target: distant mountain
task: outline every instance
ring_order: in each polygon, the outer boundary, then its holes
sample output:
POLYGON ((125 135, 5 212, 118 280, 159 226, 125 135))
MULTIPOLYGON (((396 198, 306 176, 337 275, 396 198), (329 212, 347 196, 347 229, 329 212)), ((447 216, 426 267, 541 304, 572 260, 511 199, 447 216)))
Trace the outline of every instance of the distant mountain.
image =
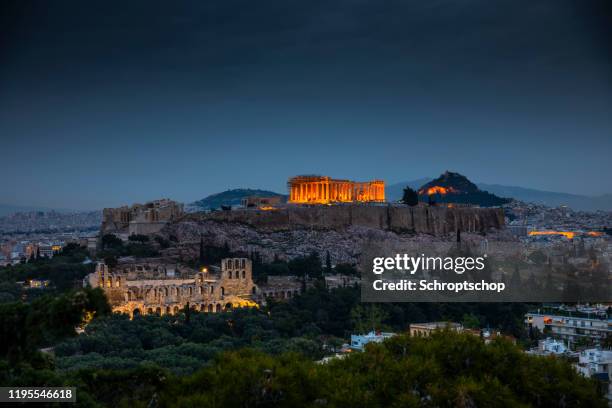
POLYGON ((386 185, 385 190, 385 197, 388 202, 398 201, 402 198, 403 194, 403 190, 407 185, 411 188, 416 191, 424 184, 432 179, 427 177, 425 178, 421 178, 410 181, 386 185))
POLYGON ((542 204, 553 207, 564 205, 576 210, 590 211, 601 210, 612 210, 612 194, 607 194, 599 196, 588 196, 565 193, 544 191, 514 186, 507 186, 492 184, 478 183, 479 187, 498 195, 510 197, 527 202, 532 202, 542 204))
POLYGON ((214 194, 190 204, 190 206, 195 207, 202 210, 207 209, 219 209, 222 205, 227 206, 231 206, 240 205, 242 198, 250 196, 278 196, 287 197, 283 195, 272 191, 256 189, 232 189, 220 193, 214 194))
MULTIPOLYGON (((514 186, 508 186, 496 184, 476 183, 479 189, 484 190, 501 197, 508 197, 527 202, 542 204, 553 207, 564 205, 576 210, 589 211, 601 210, 612 211, 612 194, 607 194, 599 196, 589 196, 558 192, 553 192, 514 186)), ((407 186, 417 190, 425 183, 431 180, 431 178, 421 178, 415 180, 396 183, 386 186, 386 197, 387 201, 396 201, 402 198, 403 189, 407 186)))

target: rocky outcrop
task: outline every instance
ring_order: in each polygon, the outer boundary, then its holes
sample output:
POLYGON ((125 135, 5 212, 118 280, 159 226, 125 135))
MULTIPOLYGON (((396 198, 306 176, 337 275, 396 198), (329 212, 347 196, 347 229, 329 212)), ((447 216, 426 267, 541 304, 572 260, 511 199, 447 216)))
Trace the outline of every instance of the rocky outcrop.
POLYGON ((185 216, 179 221, 168 224, 162 232, 166 237, 178 241, 181 255, 187 258, 197 256, 200 238, 208 245, 219 246, 228 245, 232 251, 248 253, 257 252, 266 262, 276 258, 289 259, 316 251, 323 257, 329 252, 333 263, 358 263, 362 254, 374 245, 398 252, 406 251, 411 248, 416 252, 429 245, 442 249, 453 244, 457 229, 462 229, 464 239, 469 239, 469 235, 502 228, 504 221, 502 209, 460 208, 444 208, 354 205, 340 206, 290 207, 273 211, 249 210, 191 214, 185 216))
MULTIPOLYGON (((185 259, 197 259, 201 237, 206 245, 221 247, 227 244, 233 252, 245 254, 257 253, 264 261, 269 262, 276 258, 287 260, 317 252, 323 260, 329 251, 332 264, 341 263, 359 264, 363 254, 375 248, 382 255, 387 252, 391 255, 397 253, 420 253, 427 250, 444 252, 455 245, 454 236, 441 237, 425 234, 400 234, 375 228, 352 226, 342 230, 302 229, 295 229, 275 232, 259 230, 245 224, 208 221, 186 221, 170 224, 162 232, 179 240, 180 246, 169 249, 167 255, 177 255, 185 259)), ((483 238, 474 234, 463 234, 461 240, 477 242, 483 238)))
POLYGON ((485 232, 490 229, 501 229, 504 224, 504 216, 502 208, 477 208, 463 207, 457 208, 420 206, 415 207, 384 205, 335 205, 333 206, 289 206, 271 211, 241 210, 191 214, 183 219, 193 221, 212 221, 244 224, 260 230, 273 232, 305 228, 309 229, 340 230, 353 226, 360 226, 402 233, 407 232, 431 234, 439 236, 454 233, 458 230, 465 232, 485 232))
POLYGON ((500 206, 509 203, 512 199, 498 197, 486 191, 481 190, 464 176, 458 173, 446 171, 439 177, 423 185, 418 191, 420 200, 427 202, 431 200, 440 203, 447 203, 477 205, 483 207, 500 206))

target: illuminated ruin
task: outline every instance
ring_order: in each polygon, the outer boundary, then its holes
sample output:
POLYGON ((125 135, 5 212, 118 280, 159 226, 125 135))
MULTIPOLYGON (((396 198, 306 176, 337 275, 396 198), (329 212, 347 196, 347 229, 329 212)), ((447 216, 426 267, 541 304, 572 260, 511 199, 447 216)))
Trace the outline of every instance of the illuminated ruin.
POLYGON ((258 307, 257 303, 252 300, 258 291, 252 280, 252 261, 244 258, 229 258, 222 260, 220 268, 212 266, 196 270, 183 266, 161 262, 135 262, 129 261, 112 268, 102 262, 97 264, 96 271, 87 276, 84 283, 92 287, 99 287, 103 289, 114 312, 124 313, 130 316, 150 314, 162 315, 179 313, 187 306, 202 312, 219 312, 238 307, 258 307))
POLYGON ((118 265, 111 267, 103 262, 97 263, 95 272, 86 276, 82 285, 101 288, 105 293, 113 312, 127 314, 132 318, 138 315, 175 315, 188 308, 201 312, 214 313, 226 311, 234 308, 257 307, 269 297, 278 300, 291 299, 302 292, 302 283, 298 280, 275 281, 281 276, 271 277, 268 283, 258 287, 252 280, 252 260, 244 258, 224 258, 219 266, 212 265, 195 269, 155 258, 136 261, 129 259, 121 260, 118 265))
POLYGON ((580 232, 578 231, 555 231, 548 230, 544 231, 529 231, 528 234, 530 236, 539 236, 556 235, 563 236, 570 240, 574 238, 578 235, 592 237, 599 237, 603 236, 603 232, 597 231, 580 232))
POLYGON ((565 237, 570 240, 574 238, 576 234, 575 232, 563 231, 529 231, 528 234, 530 236, 537 236, 556 235, 560 235, 565 237))
POLYGON ((184 213, 183 204, 165 198, 141 204, 134 204, 130 207, 126 206, 115 208, 105 208, 103 211, 103 218, 101 228, 101 235, 112 233, 126 236, 137 234, 153 234, 158 232, 169 222, 180 218, 184 213))
POLYGON ((421 195, 433 195, 437 194, 444 195, 450 193, 458 193, 458 190, 457 190, 452 187, 433 186, 426 189, 422 189, 417 192, 421 195))
POLYGON ((377 180, 366 182, 358 182, 347 180, 332 179, 326 176, 320 176, 309 175, 305 176, 296 176, 288 180, 289 199, 289 203, 316 204, 345 203, 356 202, 385 202, 384 180, 377 180))

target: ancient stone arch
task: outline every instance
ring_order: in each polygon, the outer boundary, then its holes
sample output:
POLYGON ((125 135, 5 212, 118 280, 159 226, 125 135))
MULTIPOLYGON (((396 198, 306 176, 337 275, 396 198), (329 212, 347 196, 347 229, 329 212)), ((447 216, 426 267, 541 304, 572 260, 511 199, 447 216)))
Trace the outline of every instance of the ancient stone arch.
POLYGON ((126 313, 132 315, 171 315, 180 312, 185 304, 192 304, 194 310, 205 312, 221 312, 229 307, 228 302, 237 307, 240 302, 235 302, 232 296, 249 298, 251 293, 256 296, 258 292, 251 279, 251 261, 247 259, 237 258, 221 260, 221 271, 214 270, 210 275, 194 270, 181 271, 178 276, 170 276, 164 273, 160 275, 164 270, 157 267, 152 268, 148 265, 133 264, 117 268, 117 274, 98 272, 99 284, 109 296, 114 311, 126 313), (156 273, 149 273, 152 269, 156 273), (136 274, 135 271, 144 271, 136 274), (231 276, 231 281, 226 280, 231 276), (139 309, 134 312, 135 307, 139 309))

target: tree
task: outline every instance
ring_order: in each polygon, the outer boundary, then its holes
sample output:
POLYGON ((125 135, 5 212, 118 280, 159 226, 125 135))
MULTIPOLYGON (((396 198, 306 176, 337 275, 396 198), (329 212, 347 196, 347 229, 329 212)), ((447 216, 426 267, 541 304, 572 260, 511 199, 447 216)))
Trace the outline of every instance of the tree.
POLYGON ((411 206, 416 206, 418 203, 418 196, 417 192, 408 186, 406 186, 403 190, 403 195, 401 201, 404 204, 411 206))
MULTIPOLYGON (((328 364, 317 364, 295 353, 272 356, 249 349, 226 353, 193 375, 169 380, 159 394, 160 406, 292 407, 317 406, 342 407, 433 406, 486 407, 521 406, 575 406, 606 407, 607 403, 594 380, 583 377, 574 370, 568 362, 557 358, 543 358, 527 355, 509 341, 498 339, 487 345, 476 335, 441 330, 426 338, 398 335, 380 344, 369 343, 364 353, 354 353, 328 364)), ((297 344, 300 350, 307 345, 297 344)))
POLYGON ((104 236, 103 234, 101 241, 103 250, 115 249, 117 250, 122 248, 123 244, 122 240, 113 234, 105 234, 104 236))
POLYGON ((463 317, 462 321, 462 325, 466 328, 471 329, 476 329, 480 328, 480 322, 477 316, 476 316, 472 314, 464 314, 463 317))
POLYGON ((103 292, 100 288, 92 289, 87 288, 81 290, 68 292, 60 296, 47 295, 39 298, 30 304, 20 302, 0 304, 0 358, 8 358, 11 362, 28 361, 37 356, 39 348, 48 346, 64 338, 75 335, 75 327, 94 316, 100 316, 110 314, 110 309, 103 292))
POLYGON ((388 318, 388 314, 378 305, 372 304, 365 306, 359 305, 351 310, 351 320, 355 330, 359 333, 366 333, 373 330, 376 331, 387 327, 383 322, 388 318))
POLYGON ((115 256, 109 255, 111 256, 106 256, 104 259, 104 263, 111 268, 113 268, 117 266, 118 262, 117 258, 115 256))
POLYGON ((332 269, 330 253, 329 251, 326 251, 325 270, 326 273, 328 274, 332 273, 332 269))
POLYGON ((296 258, 292 259, 288 264, 289 270, 294 274, 303 278, 309 277, 314 278, 320 278, 322 275, 322 268, 321 261, 319 255, 315 250, 310 255, 296 258))
POLYGON ((128 239, 129 241, 138 242, 143 244, 149 241, 149 237, 145 235, 141 234, 133 234, 128 237, 128 239))
POLYGON ((163 250, 170 247, 170 243, 169 240, 168 240, 163 237, 158 235, 159 236, 155 236, 155 240, 163 250))
POLYGON ((359 272, 354 265, 347 263, 338 263, 340 264, 336 264, 335 268, 334 268, 336 273, 342 275, 349 275, 358 276, 359 272))

